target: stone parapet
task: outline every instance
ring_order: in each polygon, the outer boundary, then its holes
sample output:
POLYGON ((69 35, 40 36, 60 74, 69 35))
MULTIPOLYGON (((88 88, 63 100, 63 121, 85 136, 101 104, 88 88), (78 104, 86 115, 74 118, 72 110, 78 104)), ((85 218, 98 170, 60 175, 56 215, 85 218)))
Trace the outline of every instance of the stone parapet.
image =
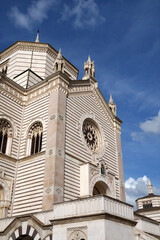
POLYGON ((134 220, 133 213, 133 209, 132 205, 130 205, 110 197, 101 195, 102 196, 97 196, 71 201, 60 203, 54 205, 53 214, 53 220, 57 220, 63 218, 63 219, 67 218, 76 217, 87 216, 97 214, 107 213, 112 215, 130 220, 134 220))

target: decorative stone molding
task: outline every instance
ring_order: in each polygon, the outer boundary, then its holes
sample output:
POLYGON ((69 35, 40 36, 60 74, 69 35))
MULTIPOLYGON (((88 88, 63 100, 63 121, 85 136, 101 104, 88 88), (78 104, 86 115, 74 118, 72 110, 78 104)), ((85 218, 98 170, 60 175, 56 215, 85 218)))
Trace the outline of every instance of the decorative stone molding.
POLYGON ((25 106, 31 103, 41 99, 47 96, 53 91, 58 90, 63 92, 66 94, 68 94, 68 84, 65 79, 61 76, 57 75, 58 76, 49 77, 44 81, 41 82, 41 84, 39 84, 33 88, 28 90, 22 88, 18 86, 15 86, 15 84, 13 81, 12 84, 10 78, 9 81, 6 81, 5 76, 4 78, 0 77, 0 78, 2 81, 0 84, 0 93, 6 96, 19 104, 23 106, 25 106), (19 89, 19 88, 22 90, 21 92, 19 89))
POLYGON ((110 179, 112 178, 108 176, 96 175, 95 175, 91 178, 90 183, 90 196, 94 195, 93 194, 93 191, 94 187, 97 182, 102 182, 106 184, 107 186, 107 190, 106 195, 113 197, 115 197, 114 181, 110 179))
POLYGON ((76 240, 80 240, 84 239, 82 240, 87 240, 87 227, 79 227, 75 228, 71 228, 67 229, 67 240, 74 240, 72 239, 76 240))
POLYGON ((12 137, 17 137, 17 127, 15 123, 12 118, 11 118, 8 116, 4 114, 0 114, 0 119, 4 119, 8 121, 10 123, 12 130, 12 137))
POLYGON ((24 132, 24 138, 27 138, 28 137, 28 133, 30 128, 33 124, 37 122, 41 122, 43 126, 43 131, 45 131, 46 127, 46 123, 44 119, 42 118, 36 117, 32 119, 31 120, 26 128, 24 132))
POLYGON ((99 169, 96 169, 92 167, 90 167, 90 181, 92 177, 93 178, 95 175, 99 174, 99 169))

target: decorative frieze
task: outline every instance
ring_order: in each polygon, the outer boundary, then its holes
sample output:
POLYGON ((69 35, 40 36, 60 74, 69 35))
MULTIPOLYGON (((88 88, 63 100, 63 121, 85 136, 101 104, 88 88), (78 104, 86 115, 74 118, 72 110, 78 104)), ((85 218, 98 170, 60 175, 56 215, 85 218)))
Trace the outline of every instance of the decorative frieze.
POLYGON ((35 89, 30 89, 26 91, 25 89, 21 91, 17 90, 19 89, 17 88, 11 84, 9 85, 4 79, 1 80, 5 82, 0 83, 0 93, 6 96, 19 104, 23 106, 25 106, 35 101, 39 100, 44 97, 48 95, 53 91, 55 90, 59 90, 67 94, 68 90, 67 91, 68 87, 66 82, 65 84, 62 79, 56 79, 56 78, 49 81, 47 81, 47 80, 41 83, 40 86, 33 88, 35 89))

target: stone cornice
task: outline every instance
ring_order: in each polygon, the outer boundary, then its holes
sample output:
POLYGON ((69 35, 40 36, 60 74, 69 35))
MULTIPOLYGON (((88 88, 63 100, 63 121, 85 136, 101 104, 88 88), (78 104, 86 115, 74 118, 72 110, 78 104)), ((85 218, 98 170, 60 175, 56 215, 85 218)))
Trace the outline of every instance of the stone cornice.
POLYGON ((5 154, 1 153, 0 154, 0 159, 4 160, 5 162, 5 160, 14 162, 15 164, 18 160, 18 162, 22 162, 34 159, 35 158, 38 156, 43 156, 44 155, 45 157, 45 151, 41 151, 41 152, 34 154, 23 158, 17 159, 19 158, 14 158, 5 154))
POLYGON ((92 214, 88 216, 88 215, 73 217, 57 219, 50 220, 50 221, 53 225, 53 226, 57 225, 66 224, 88 221, 93 221, 101 219, 106 220, 108 220, 121 223, 127 225, 132 226, 134 227, 137 223, 136 221, 127 219, 117 216, 111 215, 113 214, 103 213, 100 213, 96 214, 92 214))
POLYGON ((35 85, 31 88, 27 89, 24 89, 17 84, 13 81, 9 79, 3 74, 0 75, 0 93, 4 95, 5 95, 21 105, 27 105, 32 102, 36 101, 48 95, 53 91, 57 89, 66 93, 67 95, 68 91, 68 85, 70 80, 69 79, 66 75, 60 72, 55 72, 57 73, 53 74, 45 80, 35 85))
POLYGON ((0 159, 1 159, 5 161, 5 160, 10 161, 16 163, 17 161, 17 159, 9 156, 5 154, 1 153, 0 154, 0 159))
POLYGON ((97 83, 93 83, 90 79, 86 80, 80 80, 70 81, 69 87, 68 92, 69 90, 69 94, 79 94, 87 92, 91 92, 97 87, 97 83))
POLYGON ((69 78, 66 74, 59 71, 53 74, 44 80, 39 83, 28 89, 24 89, 13 81, 6 77, 6 75, 1 73, 0 76, 0 92, 4 95, 5 95, 21 105, 27 105, 32 102, 36 101, 44 97, 49 95, 52 91, 57 89, 64 92, 69 95, 76 94, 89 93, 93 92, 96 98, 101 100, 101 105, 105 113, 109 119, 111 124, 114 128, 116 130, 121 131, 120 127, 122 122, 119 118, 114 115, 110 109, 106 101, 97 86, 97 82, 93 83, 94 82, 89 79, 90 80, 77 80, 73 81, 69 79, 69 78))

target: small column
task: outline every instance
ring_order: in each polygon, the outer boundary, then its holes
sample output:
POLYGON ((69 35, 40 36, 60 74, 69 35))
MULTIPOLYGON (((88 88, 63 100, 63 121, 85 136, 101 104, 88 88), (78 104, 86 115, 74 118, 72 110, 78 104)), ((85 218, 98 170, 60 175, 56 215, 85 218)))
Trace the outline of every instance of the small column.
POLYGON ((26 152, 26 156, 29 156, 31 152, 31 136, 29 134, 27 141, 27 147, 26 152))
POLYGON ((9 135, 7 141, 6 155, 11 155, 12 139, 12 135, 9 135))

